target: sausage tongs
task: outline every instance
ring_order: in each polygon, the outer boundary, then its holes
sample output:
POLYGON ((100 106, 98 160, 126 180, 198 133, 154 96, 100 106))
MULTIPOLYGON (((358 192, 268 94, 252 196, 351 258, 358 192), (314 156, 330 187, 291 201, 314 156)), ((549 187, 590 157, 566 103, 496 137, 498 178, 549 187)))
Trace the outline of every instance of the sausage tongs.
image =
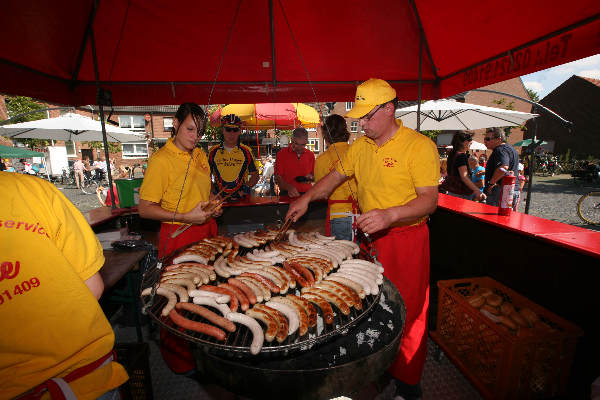
POLYGON ((285 235, 292 224, 293 222, 293 216, 296 214, 294 213, 287 219, 285 221, 282 225, 277 233, 277 234, 273 240, 274 242, 278 242, 282 240, 285 235))

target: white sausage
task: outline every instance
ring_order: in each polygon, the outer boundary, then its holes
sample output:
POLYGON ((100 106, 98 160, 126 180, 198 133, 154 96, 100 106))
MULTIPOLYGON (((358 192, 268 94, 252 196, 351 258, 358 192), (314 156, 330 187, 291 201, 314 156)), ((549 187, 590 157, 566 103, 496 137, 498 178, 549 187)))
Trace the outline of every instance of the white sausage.
POLYGON ((259 323, 255 319, 248 316, 244 314, 233 312, 231 312, 226 315, 227 319, 233 322, 242 324, 248 327, 253 334, 253 338, 252 342, 250 346, 250 350, 251 354, 255 355, 259 353, 262 347, 264 340, 264 333, 259 323))
POLYGON ((193 302, 194 304, 205 305, 218 309, 223 315, 223 316, 227 317, 227 315, 232 312, 231 311, 230 307, 223 304, 219 304, 216 302, 214 297, 204 296, 200 296, 196 297, 193 297, 193 302))
POLYGON ((272 301, 267 301, 266 305, 279 311, 285 315, 289 322, 288 327, 289 325, 288 335, 293 334, 299 327, 299 319, 300 317, 295 309, 288 305, 283 303, 272 301))
POLYGON ((196 262, 204 264, 207 264, 209 260, 206 258, 199 255, 193 254, 185 254, 175 258, 172 262, 173 264, 177 264, 187 262, 196 262))
MULTIPOLYGON (((174 292, 166 288, 157 287, 156 294, 160 295, 167 298, 168 302, 166 306, 162 309, 161 314, 163 316, 167 316, 174 307, 177 302, 177 297, 174 292)), ((151 295, 152 287, 148 287, 142 291, 141 296, 147 296, 151 295)))
POLYGON ((357 254, 360 252, 360 248, 359 245, 354 242, 346 240, 336 240, 335 243, 339 243, 351 246, 353 249, 353 250, 352 254, 356 255, 357 254))
POLYGON ((371 286, 370 282, 366 279, 360 276, 353 275, 348 272, 337 272, 330 275, 331 276, 339 276, 350 280, 362 286, 363 290, 364 290, 366 295, 368 295, 372 294, 371 291, 371 286))
POLYGON ((348 265, 344 265, 339 268, 339 272, 345 271, 354 272, 359 274, 372 281, 379 285, 383 283, 383 275, 379 273, 359 268, 355 265, 356 266, 348 265))
POLYGON ((378 272, 382 273, 384 272, 384 268, 383 267, 379 265, 365 260, 359 259, 351 259, 344 261, 343 264, 360 264, 371 268, 377 271, 378 272))
POLYGON ((176 293, 178 295, 180 303, 181 302, 186 302, 190 299, 187 292, 183 287, 176 284, 165 283, 161 282, 158 287, 162 287, 172 291, 176 293))
POLYGON ((363 286, 356 282, 347 278, 341 276, 337 276, 331 275, 327 277, 324 279, 337 282, 349 287, 350 288, 358 294, 359 298, 364 299, 366 295, 365 291, 363 287, 363 286))
POLYGON ((194 298, 195 297, 210 297, 214 298, 216 302, 220 304, 227 303, 230 301, 230 296, 224 294, 198 289, 194 290, 192 290, 188 292, 190 297, 194 298))

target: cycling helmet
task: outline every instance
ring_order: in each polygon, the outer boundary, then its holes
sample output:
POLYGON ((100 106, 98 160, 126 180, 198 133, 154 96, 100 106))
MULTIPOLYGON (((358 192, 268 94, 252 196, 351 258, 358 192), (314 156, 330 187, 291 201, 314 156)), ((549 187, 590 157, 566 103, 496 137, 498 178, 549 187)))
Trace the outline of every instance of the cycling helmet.
POLYGON ((224 116, 221 118, 221 125, 224 126, 238 127, 242 125, 242 121, 241 120, 237 115, 233 114, 229 114, 224 116))

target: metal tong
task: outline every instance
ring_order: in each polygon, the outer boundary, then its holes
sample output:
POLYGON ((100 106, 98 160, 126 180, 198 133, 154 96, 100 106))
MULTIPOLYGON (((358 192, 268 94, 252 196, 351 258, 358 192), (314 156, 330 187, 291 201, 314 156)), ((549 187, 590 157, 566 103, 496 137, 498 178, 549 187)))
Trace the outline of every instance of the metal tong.
POLYGON ((292 224, 293 222, 293 216, 296 214, 294 213, 287 219, 285 221, 282 225, 277 233, 277 234, 274 239, 274 242, 278 242, 282 240, 288 230, 292 224))
MULTIPOLYGON (((226 196, 221 199, 217 202, 213 204, 209 203, 204 207, 203 208, 204 211, 211 211, 219 207, 224 203, 226 199, 232 196, 235 192, 232 192, 226 196)), ((170 237, 175 238, 184 232, 192 226, 194 224, 185 224, 180 226, 177 230, 172 233, 170 237)), ((225 190, 221 190, 215 197, 220 196, 224 191, 225 190)))

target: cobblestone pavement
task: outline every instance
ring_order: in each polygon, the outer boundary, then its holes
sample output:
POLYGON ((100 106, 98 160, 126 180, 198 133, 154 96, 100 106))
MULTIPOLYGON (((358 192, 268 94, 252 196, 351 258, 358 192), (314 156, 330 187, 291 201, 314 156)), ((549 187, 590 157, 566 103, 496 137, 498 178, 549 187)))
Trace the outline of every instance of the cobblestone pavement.
MULTIPOLYGON (((557 221, 593 230, 600 231, 600 226, 592 226, 584 224, 577 215, 576 206, 578 199, 584 194, 594 188, 574 183, 573 178, 569 175, 564 174, 551 177, 544 177, 534 176, 532 188, 532 198, 530 208, 530 214, 543 218, 557 221)), ((84 212, 97 207, 100 205, 95 194, 85 194, 73 186, 57 185, 62 191, 75 205, 80 211, 84 212)), ((526 199, 525 191, 522 195, 519 207, 519 212, 524 212, 526 199)))

